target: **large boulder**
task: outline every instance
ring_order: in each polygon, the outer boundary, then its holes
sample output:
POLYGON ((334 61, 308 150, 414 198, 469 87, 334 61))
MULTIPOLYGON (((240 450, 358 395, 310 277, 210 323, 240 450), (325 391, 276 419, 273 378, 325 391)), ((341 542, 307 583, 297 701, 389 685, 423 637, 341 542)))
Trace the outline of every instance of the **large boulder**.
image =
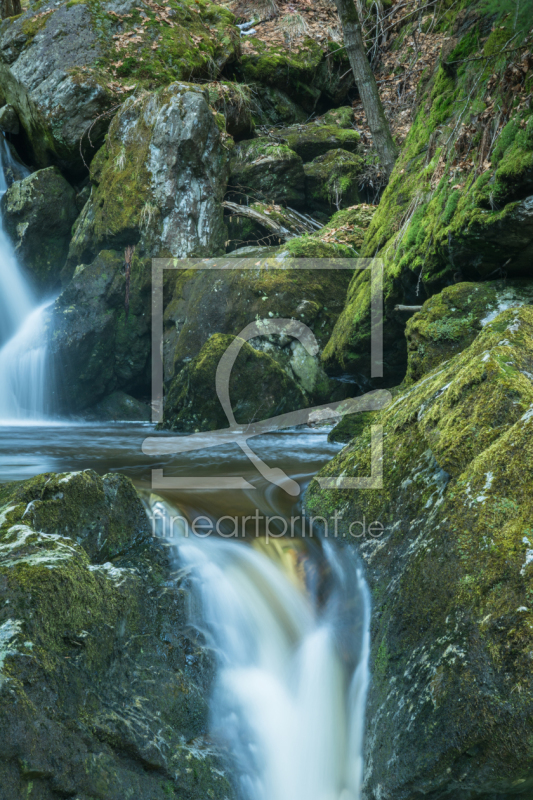
MULTIPOLYGON (((246 266, 254 268, 238 269, 238 260, 233 269, 217 273, 210 269, 193 271, 179 270, 169 275, 166 290, 170 299, 164 313, 163 359, 165 382, 170 382, 190 361, 198 356, 202 347, 216 334, 236 336, 248 325, 258 320, 288 319, 304 323, 316 337, 318 348, 317 354, 310 354, 291 335, 259 335, 250 341, 255 349, 266 351, 310 399, 326 402, 341 386, 328 382, 320 362, 320 356, 341 310, 351 271, 340 269, 309 270, 292 268, 289 261, 272 256, 254 262, 246 261, 246 266)), ((243 252, 245 258, 251 254, 243 252)))
POLYGON ((487 323, 469 347, 396 396, 387 409, 373 416, 372 426, 383 425, 383 488, 357 490, 336 488, 337 476, 360 477, 371 475, 371 431, 368 425, 318 476, 309 489, 308 512, 328 517, 334 508, 342 511, 339 529, 348 547, 356 547, 364 564, 373 599, 371 634, 371 681, 367 712, 365 797, 374 798, 452 797, 456 800, 527 795, 533 782, 530 736, 533 711, 531 598, 533 571, 531 522, 533 489, 533 307, 506 310, 487 323), (319 481, 331 477, 329 486, 319 481))
POLYGON ((113 120, 104 146, 100 149, 91 166, 92 193, 74 229, 69 255, 69 269, 91 262, 100 250, 121 248, 136 245, 139 254, 149 256, 210 256, 223 253, 227 234, 223 221, 222 201, 226 184, 228 150, 224 147, 218 127, 201 88, 186 84, 175 83, 163 90, 127 100, 113 120))
POLYGON ((229 186, 232 198, 246 205, 248 196, 253 200, 280 204, 300 208, 305 205, 305 176, 302 159, 288 146, 271 137, 260 137, 237 145, 232 156, 229 186))
POLYGON ((363 169, 364 161, 362 157, 341 149, 335 149, 318 156, 309 163, 305 164, 307 206, 310 210, 321 212, 329 216, 340 209, 352 206, 360 203, 358 188, 358 180, 363 169))
POLYGON ((54 162, 76 174, 82 174, 94 151, 102 142, 113 112, 125 97, 134 90, 164 86, 176 80, 212 76, 237 54, 239 34, 233 26, 234 16, 224 8, 205 0, 169 0, 165 7, 146 4, 141 9, 133 0, 77 3, 61 0, 32 6, 17 18, 4 21, 0 26, 0 82, 5 98, 17 111, 35 161, 42 168, 54 162))
POLYGON ((305 163, 325 154, 330 151, 341 149, 351 153, 356 153, 360 148, 360 134, 350 127, 342 127, 343 112, 339 112, 339 117, 341 124, 334 122, 331 116, 326 116, 306 125, 296 125, 276 131, 276 135, 301 157, 305 163))
MULTIPOLYGON (((229 421, 216 393, 216 372, 221 358, 235 340, 234 336, 214 334, 203 346, 197 356, 182 369, 170 384, 165 397, 163 421, 161 427, 184 432, 207 431, 229 427, 229 421)), ((259 351, 244 341, 230 377, 229 390, 233 413, 238 424, 250 423, 306 407, 308 403, 305 394, 295 380, 267 353, 259 351)))
POLYGON ((56 366, 58 394, 55 399, 56 408, 64 412, 76 413, 91 407, 111 393, 120 390, 144 396, 150 396, 150 332, 151 262, 133 256, 128 289, 123 255, 114 251, 102 251, 91 265, 80 265, 71 281, 55 302, 50 327, 50 352, 56 366))
POLYGON ((208 699, 214 667, 211 654, 185 635, 187 590, 171 579, 172 566, 164 548, 157 544, 141 503, 130 481, 117 473, 102 478, 89 470, 79 473, 40 475, 25 483, 4 485, 0 490, 0 582, 3 600, 0 616, 0 780, 2 797, 69 797, 120 800, 129 797, 163 800, 174 796, 190 800, 231 798, 234 794, 214 745, 203 740, 208 730, 208 699))
POLYGON ((19 261, 28 269, 40 291, 51 291, 58 285, 60 273, 64 265, 68 251, 72 226, 78 215, 75 199, 77 194, 55 166, 35 172, 22 180, 14 183, 6 192, 0 204, 4 229, 13 243, 19 261))

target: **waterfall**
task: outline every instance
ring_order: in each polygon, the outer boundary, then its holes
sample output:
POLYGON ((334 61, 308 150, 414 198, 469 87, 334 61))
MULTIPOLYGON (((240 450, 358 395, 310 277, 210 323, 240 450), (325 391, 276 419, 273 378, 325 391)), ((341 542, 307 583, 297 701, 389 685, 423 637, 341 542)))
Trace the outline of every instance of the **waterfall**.
MULTIPOLYGON (((3 230, 0 215, 0 374, 1 378, 0 399, 0 418, 1 422, 43 421, 49 411, 47 399, 48 374, 47 351, 45 340, 46 310, 52 301, 39 305, 30 285, 21 271, 11 245, 3 230)), ((0 135, 0 201, 8 187, 8 175, 12 172, 24 176, 30 173, 16 162, 4 137, 0 135)))
MULTIPOLYGON (((366 585, 351 548, 343 547, 341 560, 332 544, 324 540, 321 547, 308 549, 302 540, 279 540, 258 546, 215 538, 199 539, 190 534, 180 537, 175 551, 180 574, 187 574, 194 604, 192 620, 217 655, 218 667, 211 707, 211 736, 225 744, 234 762, 233 773, 240 800, 360 800, 362 783, 364 717, 369 674, 370 599, 366 585), (327 575, 328 589, 310 589, 320 573, 327 575), (289 570, 282 563, 295 565, 299 561, 301 565, 289 570)), ((160 501, 153 514, 172 515, 165 503, 160 501)))

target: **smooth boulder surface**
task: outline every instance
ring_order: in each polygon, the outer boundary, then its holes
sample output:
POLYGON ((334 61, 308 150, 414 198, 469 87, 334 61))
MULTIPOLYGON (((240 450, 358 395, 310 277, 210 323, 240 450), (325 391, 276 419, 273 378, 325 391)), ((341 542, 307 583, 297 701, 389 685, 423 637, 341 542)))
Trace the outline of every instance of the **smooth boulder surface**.
POLYGON ((0 783, 2 796, 11 799, 34 796, 47 800, 64 797, 122 800, 126 797, 191 800, 232 798, 233 792, 215 747, 205 740, 213 663, 210 653, 185 634, 187 591, 172 578, 172 564, 167 550, 157 543, 141 502, 128 478, 114 473, 101 477, 88 470, 78 473, 40 475, 22 484, 4 484, 0 489, 0 581, 4 601, 0 613, 0 783))
POLYGON ((30 272, 35 283, 41 291, 51 291, 59 284, 60 276, 68 252, 72 226, 78 215, 75 199, 77 194, 55 166, 32 173, 22 180, 13 183, 2 199, 0 207, 4 229, 14 245, 17 258, 30 272))
POLYGON ((383 488, 352 490, 336 489, 336 476, 361 477, 371 475, 371 430, 368 424, 312 482, 307 501, 309 512, 327 517, 332 508, 342 512, 343 546, 356 547, 363 560, 373 599, 371 634, 371 681, 367 713, 365 796, 372 798, 452 797, 458 799, 527 796, 533 781, 530 736, 533 702, 531 661, 532 645, 533 536, 531 532, 533 455, 533 308, 528 305, 502 312, 487 323, 468 348, 396 395, 386 410, 374 415, 370 424, 383 426, 383 488), (330 477, 333 485, 320 487, 319 479, 330 477))
POLYGON ((74 229, 69 255, 69 266, 90 263, 100 250, 136 246, 139 253, 152 257, 174 257, 215 255, 223 252, 227 234, 223 221, 222 200, 226 186, 228 153, 222 143, 219 129, 201 88, 186 84, 175 83, 163 90, 126 101, 113 120, 105 144, 94 159, 91 169, 92 193, 74 229))

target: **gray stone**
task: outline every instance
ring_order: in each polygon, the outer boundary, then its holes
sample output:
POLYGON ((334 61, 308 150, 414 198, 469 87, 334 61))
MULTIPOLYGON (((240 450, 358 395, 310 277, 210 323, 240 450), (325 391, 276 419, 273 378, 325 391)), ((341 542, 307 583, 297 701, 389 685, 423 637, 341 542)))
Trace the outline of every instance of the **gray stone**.
POLYGON ((53 290, 59 283, 59 276, 67 256, 72 226, 78 214, 78 210, 75 201, 75 191, 55 166, 36 172, 13 184, 2 198, 1 207, 4 229, 13 242, 19 260, 32 274, 36 284, 41 291, 53 290))
POLYGON ((0 130, 4 133, 15 135, 19 134, 20 128, 19 120, 15 109, 10 105, 5 105, 0 110, 0 130))

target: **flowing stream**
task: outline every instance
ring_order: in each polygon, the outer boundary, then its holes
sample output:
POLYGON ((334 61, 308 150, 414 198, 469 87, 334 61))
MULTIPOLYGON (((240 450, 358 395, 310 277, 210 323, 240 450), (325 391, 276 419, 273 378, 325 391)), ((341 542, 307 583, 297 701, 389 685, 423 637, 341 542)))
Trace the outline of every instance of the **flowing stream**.
MULTIPOLYGON (((330 528, 327 538, 305 520, 301 503, 261 476, 239 448, 231 443, 212 449, 206 433, 206 448, 176 457, 148 458, 140 449, 146 435, 158 436, 149 424, 103 425, 46 420, 49 380, 44 333, 48 303, 39 306, 18 265, 11 245, 0 228, 0 481, 21 480, 45 471, 61 472, 92 468, 99 472, 120 471, 132 477, 149 507, 157 534, 171 544, 177 574, 189 587, 191 622, 216 655, 217 669, 211 704, 210 736, 228 750, 234 784, 240 800, 359 800, 362 780, 364 715, 368 679, 370 603, 365 582, 350 547, 340 548, 330 528), (157 496, 151 492, 151 470, 163 470, 167 476, 241 475, 252 488, 241 491, 164 491, 157 496), (191 528, 202 519, 214 528, 214 535, 195 535, 191 528), (290 533, 284 533, 285 520, 291 520, 290 533)), ((327 431, 305 429, 283 431, 255 438, 254 445, 263 460, 289 474, 303 491, 321 466, 340 448, 327 442, 327 431)), ((6 175, 14 160, 4 138, 0 138, 0 195, 7 191, 6 175)))
MULTIPOLYGON (((31 287, 21 270, 9 241, 2 228, 2 220, 0 214, 0 374, 1 378, 0 399, 0 421, 36 422, 45 419, 50 410, 48 400, 49 381, 45 337, 46 311, 51 301, 39 304, 31 287)), ((0 201, 8 187, 7 176, 11 170, 22 176, 29 174, 14 158, 4 137, 0 133, 0 201)))

